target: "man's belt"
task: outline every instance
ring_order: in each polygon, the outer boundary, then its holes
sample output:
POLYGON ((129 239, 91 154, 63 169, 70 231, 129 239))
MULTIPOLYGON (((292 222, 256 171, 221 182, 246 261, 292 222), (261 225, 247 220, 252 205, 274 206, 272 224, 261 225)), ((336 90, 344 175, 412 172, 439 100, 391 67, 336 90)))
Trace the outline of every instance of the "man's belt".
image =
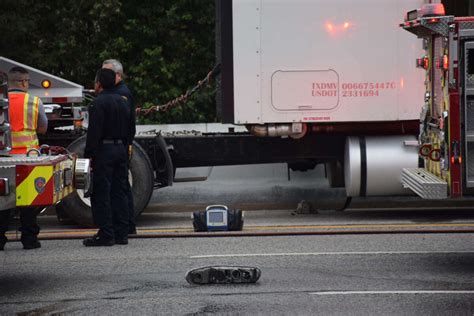
POLYGON ((102 139, 102 144, 123 144, 122 140, 118 139, 113 140, 105 139, 103 141, 102 139))

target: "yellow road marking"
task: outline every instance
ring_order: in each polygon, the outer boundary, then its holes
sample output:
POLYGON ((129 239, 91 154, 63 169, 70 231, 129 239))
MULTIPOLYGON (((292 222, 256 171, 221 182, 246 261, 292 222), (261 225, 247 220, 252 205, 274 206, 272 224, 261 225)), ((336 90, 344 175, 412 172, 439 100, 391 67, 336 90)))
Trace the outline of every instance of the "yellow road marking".
POLYGON ((272 229, 339 229, 362 228, 409 228, 418 227, 422 228, 429 227, 474 227, 474 223, 448 223, 444 224, 360 224, 338 225, 310 225, 278 226, 250 226, 254 229, 259 229, 263 230, 272 229))
MULTIPOLYGON (((335 229, 344 229, 348 230, 353 229, 385 229, 388 233, 390 229, 413 228, 442 228, 465 227, 474 227, 474 223, 446 223, 442 224, 438 223, 436 224, 365 224, 343 225, 308 225, 278 226, 247 226, 243 231, 266 230, 289 230, 302 229, 311 230, 324 229, 328 230, 335 229)), ((90 235, 95 233, 98 229, 83 229, 79 230, 72 230, 50 231, 45 230, 40 233, 40 236, 65 236, 90 235)), ((172 228, 168 229, 139 229, 137 234, 144 235, 154 233, 190 233, 195 231, 191 228, 172 228)), ((9 236, 15 236, 16 232, 11 232, 6 234, 9 236)))

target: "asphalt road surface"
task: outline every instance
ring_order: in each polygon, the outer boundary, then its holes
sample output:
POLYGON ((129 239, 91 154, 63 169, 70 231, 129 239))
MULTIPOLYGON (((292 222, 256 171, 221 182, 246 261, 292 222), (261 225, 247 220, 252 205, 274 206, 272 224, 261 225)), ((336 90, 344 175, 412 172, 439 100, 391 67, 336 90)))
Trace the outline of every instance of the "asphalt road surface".
POLYGON ((10 242, 0 256, 0 314, 37 315, 69 314, 86 315, 142 315, 163 314, 167 315, 250 314, 283 315, 474 315, 474 234, 419 234, 308 236, 131 239, 129 245, 103 248, 84 248, 79 240, 45 240, 41 249, 23 251, 19 242, 10 242), (217 285, 193 286, 186 283, 184 276, 189 269, 208 265, 249 265, 261 267, 262 275, 258 283, 249 285, 217 285))

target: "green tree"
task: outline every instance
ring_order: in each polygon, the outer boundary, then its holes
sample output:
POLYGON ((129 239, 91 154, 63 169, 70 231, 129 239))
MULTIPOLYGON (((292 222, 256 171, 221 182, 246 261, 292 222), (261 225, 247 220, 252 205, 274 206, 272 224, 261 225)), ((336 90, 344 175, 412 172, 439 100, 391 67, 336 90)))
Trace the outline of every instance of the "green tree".
MULTIPOLYGON (((6 35, 0 43, 0 55, 7 57, 91 88, 94 75, 104 59, 113 58, 119 59, 123 63, 127 77, 126 81, 135 95, 137 106, 146 106, 168 101, 180 95, 204 77, 214 64, 214 0, 177 0, 143 1, 138 4, 134 1, 107 0, 99 1, 52 0, 47 2, 20 0, 4 0, 0 14, 0 32, 6 35)), ((166 113, 161 113, 143 120, 143 122, 176 123, 181 122, 203 122, 215 120, 215 103, 213 89, 207 89, 194 97, 183 107, 178 107, 166 113)))
MULTIPOLYGON (((128 82, 138 97, 138 103, 144 106, 165 102, 178 96, 207 74, 214 62, 214 1, 186 0, 175 1, 160 1, 160 6, 154 1, 144 1, 138 6, 131 2, 123 1, 123 12, 127 13, 123 27, 125 31, 112 42, 110 47, 101 54, 102 58, 112 57, 117 54, 128 63, 124 64, 129 76, 128 82)), ((188 102, 184 107, 178 107, 165 114, 159 114, 154 117, 163 122, 195 122, 212 121, 215 116, 215 110, 213 94, 208 92, 199 94, 188 102)))

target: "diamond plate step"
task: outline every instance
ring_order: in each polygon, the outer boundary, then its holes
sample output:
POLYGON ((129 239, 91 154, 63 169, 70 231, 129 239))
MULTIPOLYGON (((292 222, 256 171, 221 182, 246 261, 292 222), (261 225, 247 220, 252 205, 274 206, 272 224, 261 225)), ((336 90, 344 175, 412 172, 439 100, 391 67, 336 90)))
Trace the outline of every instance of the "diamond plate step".
POLYGON ((426 170, 422 168, 404 168, 402 171, 402 183, 405 188, 409 188, 423 199, 446 199, 448 191, 448 186, 447 182, 434 175, 426 170))

